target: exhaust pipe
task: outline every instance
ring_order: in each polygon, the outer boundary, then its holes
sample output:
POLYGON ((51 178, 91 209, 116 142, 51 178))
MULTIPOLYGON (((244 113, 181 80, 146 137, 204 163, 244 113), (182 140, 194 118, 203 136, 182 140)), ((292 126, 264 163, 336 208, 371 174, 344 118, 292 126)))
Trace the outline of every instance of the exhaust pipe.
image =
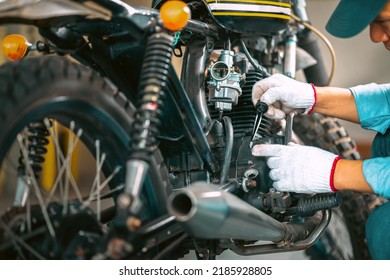
POLYGON ((210 239, 221 239, 228 238, 244 240, 257 240, 278 242, 284 239, 286 235, 286 226, 233 195, 227 192, 220 191, 217 186, 211 185, 205 182, 197 182, 188 187, 172 194, 169 198, 168 203, 168 210, 171 215, 175 216, 176 220, 182 223, 187 232, 195 237, 210 239))

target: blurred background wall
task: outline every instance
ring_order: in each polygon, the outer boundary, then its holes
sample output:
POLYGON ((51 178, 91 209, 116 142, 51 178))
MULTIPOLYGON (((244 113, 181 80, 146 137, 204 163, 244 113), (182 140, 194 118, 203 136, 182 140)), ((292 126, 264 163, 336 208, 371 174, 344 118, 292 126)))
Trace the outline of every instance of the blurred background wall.
MULTIPOLYGON (((322 32, 331 42, 336 52, 337 60, 335 74, 332 84, 334 86, 347 87, 374 82, 379 83, 386 83, 390 82, 388 69, 390 54, 381 43, 377 44, 371 42, 369 35, 369 28, 366 28, 363 32, 352 38, 348 39, 342 39, 336 38, 329 34, 325 29, 325 25, 335 7, 339 1, 337 0, 306 0, 308 13, 313 25, 322 32)), ((359 125, 354 124, 347 122, 342 122, 352 137, 358 143, 358 147, 364 157, 369 157, 369 151, 371 142, 375 134, 373 131, 362 130, 359 125)), ((324 46, 323 53, 330 70, 330 54, 324 46)))

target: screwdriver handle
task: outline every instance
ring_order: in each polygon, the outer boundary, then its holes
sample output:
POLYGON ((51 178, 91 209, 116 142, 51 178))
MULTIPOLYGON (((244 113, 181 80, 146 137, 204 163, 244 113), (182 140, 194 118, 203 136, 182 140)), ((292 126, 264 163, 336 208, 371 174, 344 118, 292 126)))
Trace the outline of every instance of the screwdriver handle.
POLYGON ((264 113, 267 112, 268 108, 268 106, 266 103, 262 102, 259 100, 256 104, 255 109, 256 107, 256 117, 252 133, 251 139, 249 143, 249 147, 250 149, 252 148, 255 136, 260 126, 262 119, 264 113))
POLYGON ((263 114, 267 112, 268 110, 268 105, 266 103, 259 100, 256 104, 256 106, 255 106, 257 114, 263 114))

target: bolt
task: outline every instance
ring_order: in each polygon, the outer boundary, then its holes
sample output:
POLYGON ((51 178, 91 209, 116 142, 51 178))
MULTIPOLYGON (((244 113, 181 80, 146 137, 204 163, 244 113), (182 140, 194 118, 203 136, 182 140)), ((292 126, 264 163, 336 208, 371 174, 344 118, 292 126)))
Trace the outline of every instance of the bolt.
POLYGON ((129 243, 122 239, 116 238, 112 238, 114 239, 111 239, 108 245, 108 252, 110 256, 114 259, 121 259, 134 250, 134 247, 129 243))
POLYGON ((249 179, 253 179, 257 177, 259 173, 258 170, 257 170, 253 168, 252 168, 250 169, 249 169, 244 172, 244 176, 249 179))
POLYGON ((138 229, 141 225, 141 220, 135 217, 128 217, 126 221, 127 226, 129 230, 133 230, 138 229))
POLYGON ((124 193, 122 194, 118 197, 118 206, 123 209, 127 209, 130 205, 132 201, 131 197, 127 194, 124 193))

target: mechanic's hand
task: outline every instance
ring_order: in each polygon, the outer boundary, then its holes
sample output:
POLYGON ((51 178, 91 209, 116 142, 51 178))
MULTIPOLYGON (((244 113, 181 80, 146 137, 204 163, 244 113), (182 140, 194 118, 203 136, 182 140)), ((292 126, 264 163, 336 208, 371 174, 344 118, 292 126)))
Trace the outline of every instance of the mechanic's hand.
POLYGON ((305 114, 309 114, 315 105, 316 95, 314 87, 310 84, 297 81, 281 74, 275 74, 260 81, 259 81, 253 86, 252 95, 253 104, 255 105, 259 99, 269 105, 269 108, 266 114, 269 117, 273 119, 281 119, 285 117, 285 114, 297 109, 303 109, 305 114))
POLYGON ((279 191, 302 193, 320 193, 336 191, 333 185, 333 180, 334 172, 337 162, 340 158, 339 156, 318 148, 298 145, 290 142, 288 145, 275 145, 263 144, 254 146, 251 153, 255 156, 264 156, 268 157, 267 164, 271 170, 269 175, 274 182, 273 187, 279 191))

